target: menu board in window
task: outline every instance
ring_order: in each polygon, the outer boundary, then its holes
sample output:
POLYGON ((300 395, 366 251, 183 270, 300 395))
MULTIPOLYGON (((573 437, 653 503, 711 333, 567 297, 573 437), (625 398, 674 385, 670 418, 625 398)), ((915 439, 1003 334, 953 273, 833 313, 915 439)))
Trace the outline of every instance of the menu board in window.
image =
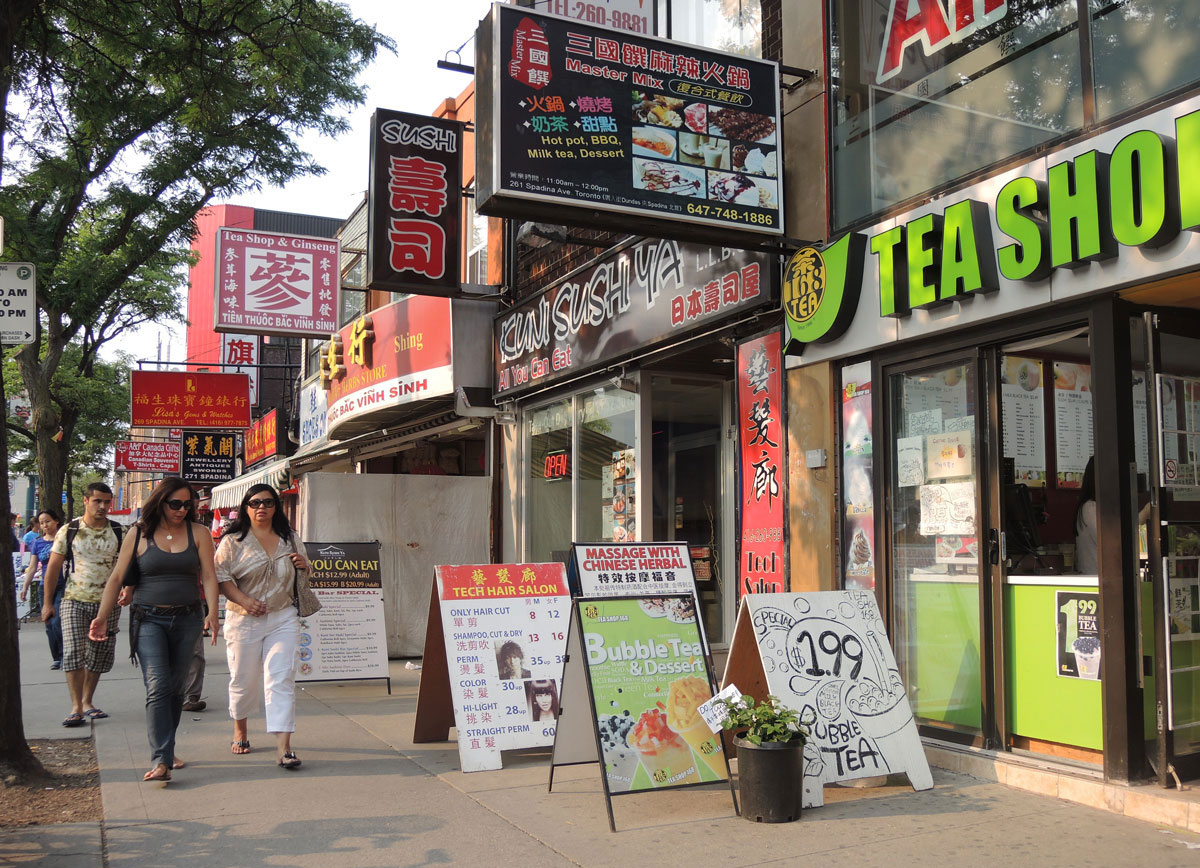
POLYGON ((1056 453, 1056 480, 1059 488, 1081 488, 1084 470, 1093 452, 1093 426, 1090 377, 1090 365, 1057 361, 1053 363, 1056 453))
POLYGON ((1015 481, 1031 487, 1045 487, 1047 468, 1045 442, 1044 373, 1042 360, 1012 356, 1005 356, 1001 366, 1002 427, 1003 455, 1014 460, 1015 481))
POLYGON ((636 462, 635 449, 613 450, 611 466, 612 491, 610 504, 612 515, 612 533, 611 538, 615 543, 637 540, 636 517, 636 462))

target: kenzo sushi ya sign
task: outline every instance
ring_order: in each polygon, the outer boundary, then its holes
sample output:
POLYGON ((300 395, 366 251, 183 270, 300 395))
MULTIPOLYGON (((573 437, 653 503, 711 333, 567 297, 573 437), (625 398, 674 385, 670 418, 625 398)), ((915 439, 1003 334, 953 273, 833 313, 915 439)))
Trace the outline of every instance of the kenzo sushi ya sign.
POLYGON ((779 152, 779 71, 775 63, 599 27, 498 3, 477 34, 481 127, 492 131, 493 148, 478 151, 478 211, 484 215, 554 219, 670 237, 702 225, 762 234, 783 234, 782 156, 779 152))

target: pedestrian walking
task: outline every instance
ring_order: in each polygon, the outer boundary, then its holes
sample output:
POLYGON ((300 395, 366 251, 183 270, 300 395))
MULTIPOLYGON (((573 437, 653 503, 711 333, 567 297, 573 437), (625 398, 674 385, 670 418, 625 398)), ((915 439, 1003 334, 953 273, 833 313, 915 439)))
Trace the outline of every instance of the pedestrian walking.
MULTIPOLYGON (((61 518, 53 508, 47 508, 38 513, 36 520, 41 530, 28 545, 31 555, 20 597, 21 601, 25 601, 30 591, 35 593, 30 607, 36 606, 40 610, 43 606, 39 584, 44 584, 44 579, 54 540, 61 525, 61 518), (35 576, 40 571, 43 583, 34 582, 35 576)), ((63 641, 61 619, 61 606, 66 582, 58 582, 53 600, 54 615, 44 623, 53 662, 50 669, 57 670, 62 669, 63 641)))
POLYGON ((86 721, 107 718, 107 714, 94 705, 94 694, 101 675, 111 670, 114 662, 119 609, 110 615, 105 640, 96 642, 88 637, 89 626, 99 608, 105 585, 116 562, 124 528, 106 517, 113 498, 111 489, 104 482, 91 482, 84 490, 84 515, 60 527, 52 545, 44 576, 42 619, 45 623, 56 615, 60 615, 63 640, 62 666, 71 698, 72 710, 62 722, 67 727, 81 727, 86 721), (61 573, 65 583, 60 613, 54 603, 61 573))
POLYGON ((201 586, 211 614, 207 620, 215 645, 218 625, 216 614, 217 588, 212 541, 204 527, 195 522, 197 497, 190 484, 177 477, 165 477, 148 496, 134 534, 127 535, 116 564, 107 581, 102 600, 88 633, 95 642, 104 639, 110 614, 116 607, 124 582, 133 585, 130 615, 131 647, 142 671, 146 690, 146 719, 153 766, 143 777, 148 781, 171 781, 171 771, 185 766, 175 752, 176 733, 183 711, 185 682, 195 646, 205 625, 204 608, 199 591, 201 586))
POLYGON ((276 736, 277 764, 284 769, 296 770, 302 763, 292 749, 291 737, 295 729, 295 674, 300 625, 296 600, 308 593, 308 564, 299 540, 284 514, 275 488, 258 483, 244 495, 235 520, 217 548, 216 569, 221 591, 228 601, 224 628, 230 677, 229 695, 230 715, 235 722, 231 753, 246 754, 251 750, 247 727, 249 714, 257 708, 259 697, 265 694, 266 731, 276 736))

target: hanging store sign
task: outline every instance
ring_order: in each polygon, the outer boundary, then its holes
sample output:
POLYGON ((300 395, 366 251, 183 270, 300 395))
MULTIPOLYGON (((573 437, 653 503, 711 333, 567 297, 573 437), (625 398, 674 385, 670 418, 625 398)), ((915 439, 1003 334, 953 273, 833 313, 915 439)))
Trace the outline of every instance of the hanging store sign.
POLYGON ((299 430, 301 447, 318 440, 325 436, 327 432, 327 412, 328 408, 327 391, 316 382, 304 387, 301 393, 300 410, 300 425, 299 430))
POLYGON ((180 471, 180 444, 174 443, 119 440, 114 445, 114 469, 118 471, 138 471, 178 475, 180 471))
POLYGON ((331 239, 222 227, 217 232, 214 316, 214 331, 323 338, 336 329, 340 286, 340 241, 331 239))
POLYGON ((237 450, 237 432, 231 431, 186 430, 182 432, 182 464, 180 476, 188 481, 199 484, 218 484, 230 481, 238 475, 236 466, 237 450))
POLYGON ((247 428, 250 424, 249 377, 245 374, 208 373, 134 370, 130 372, 131 404, 131 427, 247 428))
POLYGON ((481 143, 493 142, 477 152, 478 211, 487 215, 567 222, 668 237, 708 229, 711 237, 779 235, 783 234, 782 161, 779 152, 779 68, 775 63, 591 26, 513 6, 496 4, 476 34, 481 143))
POLYGON ((1200 98, 1193 98, 1126 126, 1093 137, 1048 157, 928 204, 859 235, 849 234, 820 252, 808 247, 795 254, 785 273, 784 308, 789 334, 807 361, 843 356, 946 328, 973 324, 1041 305, 1160 279, 1200 267, 1200 248, 1191 242, 1200 225, 1200 98), (807 346, 828 341, 826 348, 807 346))
POLYGON ((780 334, 776 331, 740 343, 737 349, 739 438, 741 478, 741 519, 739 557, 739 594, 785 592, 787 583, 784 536, 786 463, 784 453, 783 415, 785 402, 780 373, 783 366, 780 334))
POLYGON ((441 295, 457 292, 459 284, 463 122, 376 108, 372 118, 367 244, 367 286, 371 289, 441 295))
POLYGON ((451 299, 414 295, 373 311, 345 327, 330 340, 322 361, 322 378, 328 389, 327 433, 336 439, 339 429, 348 422, 381 409, 409 404, 433 397, 453 394, 451 299))
POLYGON ((277 423, 277 409, 272 410, 254 422, 247 431, 244 438, 244 466, 249 467, 269 457, 276 455, 278 451, 279 429, 277 423))
POLYGON ((778 269, 772 256, 716 246, 687 244, 671 240, 647 239, 613 252, 500 315, 495 322, 495 395, 514 396, 603 366, 619 358, 773 304, 777 297, 778 269))
POLYGON ((250 406, 257 406, 261 378, 259 364, 261 360, 259 336, 250 334, 237 334, 223 333, 221 337, 221 359, 223 366, 222 371, 228 373, 247 373, 250 379, 250 406))

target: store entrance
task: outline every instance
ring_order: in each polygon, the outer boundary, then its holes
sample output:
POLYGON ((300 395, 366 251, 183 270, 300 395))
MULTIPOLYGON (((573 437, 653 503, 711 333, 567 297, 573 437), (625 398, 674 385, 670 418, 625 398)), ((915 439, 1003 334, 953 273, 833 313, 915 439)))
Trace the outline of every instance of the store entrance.
POLYGON ((1153 659, 1152 672, 1145 680, 1147 755, 1161 785, 1170 787, 1172 780, 1200 778, 1200 336, 1200 319, 1194 311, 1146 311, 1140 323, 1145 349, 1145 398, 1146 464, 1150 494, 1144 543, 1146 568, 1142 585, 1142 652, 1153 659))
POLYGON ((732 597, 727 591, 736 580, 736 566, 731 559, 732 547, 728 545, 727 504, 731 482, 721 470, 732 465, 724 454, 723 421, 727 414, 728 386, 724 380, 653 374, 650 378, 650 416, 653 499, 653 540, 687 542, 691 551, 705 630, 711 643, 726 642, 726 620, 732 597))

